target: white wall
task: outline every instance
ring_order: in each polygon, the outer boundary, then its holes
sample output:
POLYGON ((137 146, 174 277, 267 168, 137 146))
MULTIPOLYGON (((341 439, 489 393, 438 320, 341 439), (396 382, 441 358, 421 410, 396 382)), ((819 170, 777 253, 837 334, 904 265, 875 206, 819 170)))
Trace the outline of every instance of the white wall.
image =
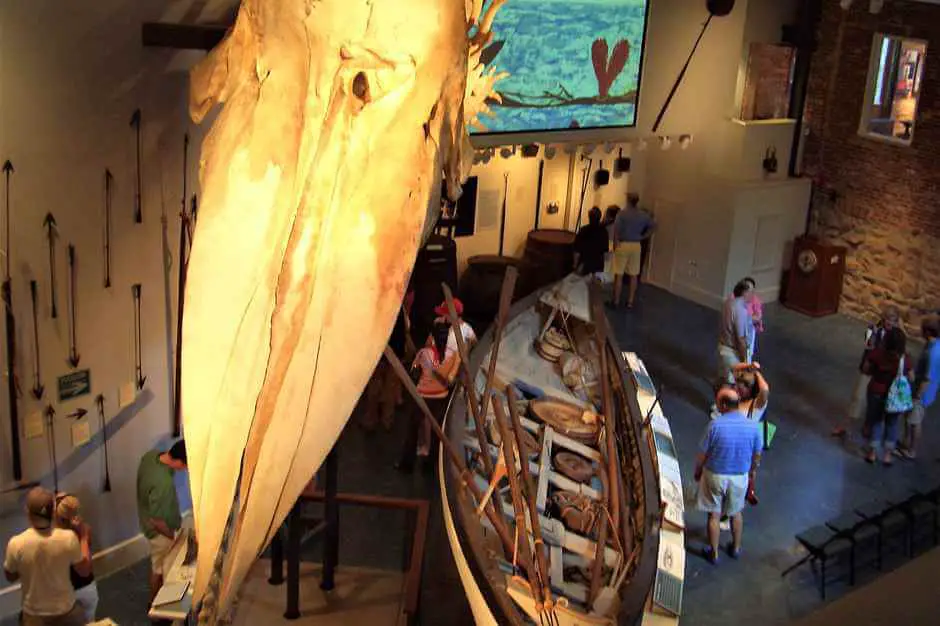
MULTIPOLYGON (((11 194, 12 281, 17 332, 20 423, 50 402, 56 409, 55 439, 60 467, 59 488, 79 495, 95 532, 96 550, 132 538, 138 533, 135 498, 136 467, 141 454, 169 437, 171 425, 171 392, 175 336, 177 239, 181 196, 183 132, 190 130, 189 191, 198 192, 197 159, 203 129, 191 128, 186 108, 187 68, 203 54, 143 49, 139 29, 142 21, 218 19, 231 2, 129 0, 20 0, 0 3, 0 156, 15 165, 11 194), (55 378, 68 372, 67 269, 65 246, 74 243, 77 257, 77 336, 82 368, 91 368, 92 394, 59 405, 55 378), (106 413, 111 420, 109 447, 112 493, 102 494, 101 437, 80 448, 73 448, 66 412, 86 408, 93 436, 99 431, 93 397, 104 393, 106 413), (133 314, 131 284, 142 283, 142 361, 147 386, 136 403, 117 416, 119 387, 134 380, 133 314), (105 167, 114 173, 112 232, 112 287, 107 291, 102 285, 103 179, 105 167), (33 358, 29 279, 39 280, 39 323, 45 399, 37 403, 31 395, 33 358), (142 224, 132 223, 135 137, 128 120, 136 107, 142 108, 142 224), (59 317, 51 320, 48 250, 42 225, 45 213, 54 213, 60 237, 56 259, 59 317)), ((24 479, 52 483, 46 438, 22 440, 24 479)), ((26 526, 20 492, 0 496, 0 543, 26 526)), ((12 482, 6 388, 3 384, 0 399, 0 489, 12 482)))

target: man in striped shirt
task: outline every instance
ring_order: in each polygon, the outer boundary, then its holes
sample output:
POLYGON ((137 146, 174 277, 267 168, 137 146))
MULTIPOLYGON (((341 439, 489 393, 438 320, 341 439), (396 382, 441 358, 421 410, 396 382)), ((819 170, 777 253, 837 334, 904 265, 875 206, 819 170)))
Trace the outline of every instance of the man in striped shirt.
POLYGON ((720 532, 719 522, 722 515, 731 517, 733 542, 728 548, 729 556, 736 559, 740 554, 743 529, 743 510, 749 485, 753 481, 760 461, 763 444, 758 422, 749 419, 740 409, 740 398, 733 388, 723 388, 717 394, 716 403, 721 415, 709 422, 702 439, 695 469, 695 477, 699 484, 697 507, 708 514, 708 535, 709 543, 705 555, 710 562, 717 563, 720 532))

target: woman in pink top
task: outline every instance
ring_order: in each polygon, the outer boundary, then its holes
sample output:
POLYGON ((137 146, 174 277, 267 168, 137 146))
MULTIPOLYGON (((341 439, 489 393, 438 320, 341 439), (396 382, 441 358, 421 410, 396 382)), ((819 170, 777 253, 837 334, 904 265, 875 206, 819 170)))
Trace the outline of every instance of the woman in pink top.
MULTIPOLYGON (((416 387, 419 394, 424 400, 436 420, 441 424, 450 393, 450 385, 456 372, 455 359, 445 359, 447 342, 450 325, 443 321, 437 320, 434 324, 425 344, 417 353, 412 364, 412 374, 418 378, 416 387)), ((430 426, 418 406, 414 405, 413 422, 407 433, 400 460, 395 467, 404 473, 413 471, 416 456, 420 456, 427 461, 426 469, 431 469, 435 458, 430 426)))
MULTIPOLYGON (((747 338, 748 348, 747 362, 752 362, 757 352, 757 336, 764 331, 764 327, 762 319, 763 315, 763 309, 762 302, 757 294, 756 287, 756 281, 750 277, 746 277, 740 282, 747 283, 750 287, 749 294, 745 301, 745 305, 753 320, 753 326, 747 338)), ((729 294, 728 299, 730 300, 734 298, 733 294, 729 294)))

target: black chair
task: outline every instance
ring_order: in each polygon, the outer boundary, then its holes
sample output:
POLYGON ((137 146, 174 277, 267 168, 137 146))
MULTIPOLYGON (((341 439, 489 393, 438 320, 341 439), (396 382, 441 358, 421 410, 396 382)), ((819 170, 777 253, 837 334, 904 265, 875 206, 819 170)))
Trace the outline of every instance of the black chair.
POLYGON ((879 572, 882 568, 882 541, 881 532, 878 526, 867 520, 861 519, 854 513, 845 513, 837 518, 827 521, 826 526, 835 532, 837 536, 847 539, 851 542, 849 584, 854 586, 856 568, 867 563, 859 563, 860 547, 873 541, 876 545, 876 566, 879 572))
POLYGON ((882 553, 890 538, 900 531, 904 534, 906 553, 910 557, 910 526, 907 516, 897 507, 890 503, 883 501, 874 501, 855 508, 855 513, 863 520, 875 525, 879 530, 882 553))
POLYGON ((938 542, 938 505, 935 499, 931 498, 928 494, 914 490, 913 494, 904 500, 890 501, 907 519, 909 530, 907 534, 908 542, 908 553, 910 557, 914 555, 918 529, 923 527, 925 521, 929 523, 929 528, 932 545, 936 546, 938 542))
POLYGON ((854 579, 853 568, 851 564, 853 543, 827 526, 816 526, 796 535, 797 540, 809 553, 802 559, 785 570, 781 575, 784 576, 806 562, 814 563, 819 562, 821 566, 819 581, 821 598, 825 600, 825 589, 827 581, 827 564, 846 552, 850 552, 850 579, 854 579))

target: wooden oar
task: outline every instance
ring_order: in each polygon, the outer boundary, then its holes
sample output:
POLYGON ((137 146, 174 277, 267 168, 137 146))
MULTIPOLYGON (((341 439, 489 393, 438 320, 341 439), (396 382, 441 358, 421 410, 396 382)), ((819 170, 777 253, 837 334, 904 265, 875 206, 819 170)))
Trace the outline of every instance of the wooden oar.
POLYGON ((481 405, 485 410, 489 406, 498 355, 503 332, 508 316, 518 272, 515 267, 509 266, 506 271, 501 289, 498 312, 494 327, 493 340, 483 392, 481 405))
MULTIPOLYGON (((543 589, 537 578, 529 545, 524 501, 516 470, 516 457, 514 447, 514 439, 509 428, 506 417, 499 398, 493 393, 492 400, 496 422, 500 433, 503 452, 507 467, 507 475, 509 482, 515 520, 516 534, 516 542, 519 558, 525 571, 537 607, 543 607, 543 589)), ((525 467, 527 459, 520 459, 520 466, 525 467)), ((524 448, 519 448, 520 455, 524 454, 524 448)))
MULTIPOLYGON (((459 473, 462 483, 470 490, 477 502, 482 501, 482 493, 466 466, 462 457, 456 450, 439 425, 402 364, 394 352, 386 345, 384 352, 386 358, 408 392, 412 397, 435 433, 438 437, 459 473)), ((497 533, 508 556, 512 555, 514 545, 505 521, 493 507, 486 507, 487 516, 497 533)))
MULTIPOLYGON (((544 545, 535 497, 535 486, 529 468, 528 459, 524 458, 520 460, 521 473, 529 512, 530 522, 533 534, 536 564, 543 591, 545 608, 551 612, 553 605, 550 584, 549 565, 545 554, 544 545)), ((515 406, 516 396, 511 386, 507 386, 506 391, 510 416, 517 446, 521 454, 525 449, 523 443, 523 429, 520 417, 515 406)), ((540 471, 549 471, 546 467, 540 471)))
POLYGON ((474 383, 469 368, 469 355, 460 326, 460 322, 454 305, 452 292, 446 283, 442 283, 442 287, 445 297, 450 321, 456 340, 460 362, 459 370, 462 382, 465 389, 468 405, 471 412, 478 441, 481 447, 481 456, 487 480, 492 480, 494 476, 494 466, 488 452, 487 440, 484 428, 485 416, 485 404, 482 409, 476 398, 474 383))
POLYGON ((615 442, 613 405, 609 373, 609 366, 607 358, 607 322, 598 282, 592 282, 589 287, 589 293, 595 329, 595 335, 598 346, 601 374, 603 411, 605 419, 607 456, 607 465, 609 482, 608 497, 608 510, 610 511, 614 528, 618 528, 620 516, 619 490, 619 466, 615 442))

